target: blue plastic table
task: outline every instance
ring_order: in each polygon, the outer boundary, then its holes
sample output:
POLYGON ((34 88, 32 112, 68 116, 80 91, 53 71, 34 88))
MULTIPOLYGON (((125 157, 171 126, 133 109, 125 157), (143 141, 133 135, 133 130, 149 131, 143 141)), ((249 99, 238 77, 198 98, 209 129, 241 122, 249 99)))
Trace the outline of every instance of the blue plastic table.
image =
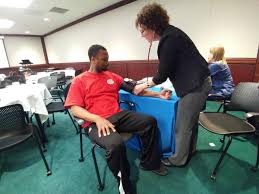
MULTIPOLYGON (((175 134, 174 130, 177 107, 178 98, 174 91, 170 100, 165 100, 159 98, 136 96, 120 89, 119 95, 120 93, 120 100, 130 101, 135 104, 134 111, 143 113, 154 116, 157 121, 159 129, 159 141, 160 147, 164 157, 168 157, 172 155, 175 151, 175 134)), ((140 150, 141 145, 139 145, 139 141, 137 136, 132 138, 127 142, 127 146, 136 150, 140 150)), ((128 105, 122 104, 121 107, 123 109, 129 109, 128 105)), ((151 90, 157 91, 160 88, 152 88, 151 90)))

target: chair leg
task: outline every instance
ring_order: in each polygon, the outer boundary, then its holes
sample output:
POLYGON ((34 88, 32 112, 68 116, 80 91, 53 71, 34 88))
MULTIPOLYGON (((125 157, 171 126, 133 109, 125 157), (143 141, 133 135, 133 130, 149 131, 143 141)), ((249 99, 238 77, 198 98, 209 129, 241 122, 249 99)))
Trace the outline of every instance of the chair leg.
POLYGON ((80 127, 79 127, 79 131, 80 141, 80 155, 79 162, 83 162, 84 161, 83 150, 83 140, 82 137, 83 139, 82 134, 83 136, 82 132, 82 128, 80 127))
POLYGON ((25 112, 25 116, 27 124, 28 123, 30 123, 29 114, 29 112, 25 112))
POLYGON ((215 168, 214 169, 212 173, 210 178, 214 180, 216 179, 216 173, 225 155, 232 141, 232 137, 230 136, 227 144, 224 150, 223 150, 219 160, 218 161, 215 168))
POLYGON ((64 101, 62 97, 61 96, 60 94, 59 96, 59 100, 60 98, 61 102, 63 102, 64 105, 64 101))
POLYGON ((222 142, 220 149, 218 150, 223 151, 224 150, 225 144, 225 140, 226 136, 224 134, 223 136, 220 140, 221 144, 222 142))
POLYGON ((78 131, 78 130, 77 126, 76 126, 72 117, 70 113, 69 112, 68 110, 67 112, 76 130, 76 134, 80 133, 78 131))
POLYGON ((47 150, 45 146, 45 142, 43 141, 41 136, 40 133, 39 127, 36 127, 35 131, 34 129, 34 134, 36 134, 37 139, 38 139, 43 152, 46 152, 47 150))
MULTIPOLYGON (((40 127, 36 127, 35 131, 34 129, 34 134, 35 132, 37 136, 40 141, 42 148, 45 153, 46 150, 45 145, 45 141, 44 141, 42 133, 40 129, 40 127)), ((41 125, 44 127, 44 124, 41 125)), ((31 124, 33 123, 31 122, 30 122, 31 124)))
POLYGON ((52 120, 52 125, 55 125, 55 118, 54 113, 52 113, 53 121, 52 120))
POLYGON ((259 160, 259 137, 256 138, 258 138, 257 147, 257 158, 255 166, 252 167, 252 171, 256 172, 258 170, 259 160))
POLYGON ((44 162, 47 172, 47 176, 51 175, 52 173, 47 162, 45 157, 41 146, 38 138, 34 135, 33 136, 33 137, 35 140, 37 144, 40 151, 41 156, 44 162))
POLYGON ((94 163, 95 168, 98 181, 98 190, 101 191, 104 189, 104 185, 101 181, 99 170, 98 165, 96 160, 95 149, 96 145, 97 144, 93 145, 92 150, 92 155, 94 163))
POLYGON ((218 113, 220 111, 223 105, 223 103, 221 103, 221 104, 217 111, 218 113))
MULTIPOLYGON (((48 140, 45 133, 44 128, 44 124, 42 124, 40 119, 39 114, 35 114, 35 117, 37 122, 38 128, 39 126, 40 135, 42 142, 48 142, 48 140)), ((49 122, 49 119, 48 120, 49 122)))
POLYGON ((225 140, 225 135, 222 136, 224 137, 220 139, 220 142, 224 144, 225 140))
POLYGON ((48 117, 47 122, 47 127, 50 127, 50 122, 48 117))

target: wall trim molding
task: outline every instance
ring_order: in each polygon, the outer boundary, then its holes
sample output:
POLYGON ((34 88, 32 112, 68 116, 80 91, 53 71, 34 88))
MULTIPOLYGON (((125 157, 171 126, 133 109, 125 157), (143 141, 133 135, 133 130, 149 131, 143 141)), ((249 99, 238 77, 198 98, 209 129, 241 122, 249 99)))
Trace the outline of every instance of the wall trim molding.
POLYGON ((259 82, 259 46, 258 44, 258 48, 256 61, 255 70, 254 77, 253 81, 255 82, 259 82))
POLYGON ((228 58, 226 59, 228 63, 234 64, 247 63, 255 64, 256 62, 256 58, 228 58))
MULTIPOLYGON (((65 66, 69 67, 70 66, 85 65, 89 65, 89 61, 84 61, 86 62, 70 62, 58 63, 34 64, 30 66, 35 68, 40 67, 58 67, 65 66)), ((227 62, 231 64, 247 64, 256 65, 256 58, 227 58, 227 62)), ((125 63, 130 64, 134 64, 147 63, 147 60, 122 60, 118 61, 109 61, 110 64, 112 64, 116 65, 125 63)), ((159 61, 154 59, 155 60, 149 60, 150 64, 158 64, 159 61)), ((12 67, 8 67, 11 68, 18 68, 21 66, 14 66, 12 67)), ((0 68, 0 71, 5 69, 9 69, 7 68, 0 68)))
POLYGON ((43 37, 40 35, 36 35, 22 34, 0 34, 0 36, 4 36, 5 38, 5 36, 16 37, 43 37))
MULTIPOLYGON (((109 61, 110 67, 109 65, 109 70, 122 76, 123 77, 128 77, 137 80, 141 79, 145 77, 153 76, 157 71, 158 64, 158 60, 150 60, 150 63, 148 64, 147 60, 124 60, 120 61, 109 61)), ((256 64, 256 58, 228 58, 227 61, 231 70, 233 78, 235 84, 242 82, 251 82, 256 81, 254 80, 258 78, 255 74, 256 64)), ((86 71, 89 69, 89 62, 68 62, 66 63, 60 63, 38 64, 34 64, 29 67, 34 71, 43 71, 50 67, 54 67, 56 69, 64 69, 72 66, 75 70, 86 71)), ((4 73, 8 75, 9 71, 18 71, 19 66, 15 67, 5 68, 0 69, 0 73, 4 73)))

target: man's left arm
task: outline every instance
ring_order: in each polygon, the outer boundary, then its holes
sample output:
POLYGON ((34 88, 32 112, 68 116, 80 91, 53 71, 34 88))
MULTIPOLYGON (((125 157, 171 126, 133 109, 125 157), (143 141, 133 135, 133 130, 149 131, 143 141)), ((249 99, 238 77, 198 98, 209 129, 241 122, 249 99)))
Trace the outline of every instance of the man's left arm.
POLYGON ((172 91, 170 90, 164 89, 159 92, 156 92, 146 89, 143 91, 138 95, 143 96, 155 97, 165 99, 170 99, 172 95, 172 91))
MULTIPOLYGON (((146 90, 144 90, 138 95, 143 96, 155 97, 165 99, 170 99, 172 94, 172 91, 170 90, 165 90, 165 89, 160 92, 156 92, 145 89, 146 90)), ((134 94, 133 92, 134 88, 136 85, 132 83, 123 81, 122 85, 121 83, 120 89, 122 89, 130 93, 134 94)))

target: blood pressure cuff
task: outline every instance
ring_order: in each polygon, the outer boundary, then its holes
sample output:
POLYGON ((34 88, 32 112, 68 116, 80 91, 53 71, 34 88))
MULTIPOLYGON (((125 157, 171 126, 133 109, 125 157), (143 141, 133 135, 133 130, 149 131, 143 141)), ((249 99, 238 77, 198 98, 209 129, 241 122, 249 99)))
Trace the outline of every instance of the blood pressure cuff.
POLYGON ((123 81, 123 82, 120 87, 120 89, 124 90, 128 92, 132 93, 135 86, 136 86, 137 82, 133 80, 129 81, 123 81))

